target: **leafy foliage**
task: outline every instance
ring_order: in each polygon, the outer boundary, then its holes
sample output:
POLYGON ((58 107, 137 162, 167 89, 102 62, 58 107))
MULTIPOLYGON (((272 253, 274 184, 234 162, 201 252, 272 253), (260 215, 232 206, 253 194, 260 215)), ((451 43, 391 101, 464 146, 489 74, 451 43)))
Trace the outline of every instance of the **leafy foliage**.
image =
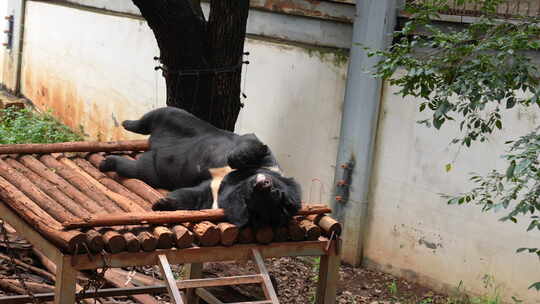
POLYGON ((421 122, 439 129, 447 121, 459 119, 459 125, 463 135, 453 141, 469 146, 476 140, 485 141, 488 135, 502 128, 501 110, 513 108, 517 105, 528 106, 534 104, 540 106, 540 81, 537 68, 525 51, 540 50, 540 21, 535 18, 510 22, 495 18, 496 6, 501 0, 461 0, 456 3, 477 2, 482 4, 481 12, 484 14, 475 22, 464 28, 456 26, 452 28, 442 27, 434 21, 440 18, 440 12, 449 9, 450 0, 429 0, 420 2, 425 5, 407 5, 405 11, 412 17, 396 34, 396 41, 389 50, 370 51, 369 56, 379 55, 383 58, 376 67, 375 75, 388 80, 390 84, 400 87, 399 95, 420 97, 426 100, 418 105, 420 111, 431 111, 431 118, 421 122), (399 69, 404 69, 405 73, 396 73, 399 69), (525 96, 519 91, 526 92, 525 96))
MULTIPOLYGON (((424 0, 420 1, 408 1, 405 11, 410 17, 399 31, 395 32, 394 43, 388 50, 368 50, 368 56, 379 56, 381 60, 375 67, 374 75, 387 80, 392 85, 399 87, 398 95, 420 98, 418 109, 429 113, 430 117, 419 122, 439 129, 449 121, 453 121, 459 125, 460 135, 451 142, 468 147, 476 141, 485 142, 490 135, 503 128, 502 111, 523 107, 529 112, 538 110, 540 103, 540 80, 538 70, 530 54, 540 50, 540 17, 516 16, 512 19, 502 19, 497 14, 497 8, 504 0, 424 0), (441 26, 441 13, 450 10, 450 4, 476 4, 480 8, 479 17, 472 23, 467 25, 441 26)), ((494 170, 483 176, 474 173, 471 179, 476 186, 468 192, 446 197, 449 204, 475 203, 485 211, 510 210, 501 220, 516 222, 523 216, 530 221, 527 231, 540 231, 540 127, 532 132, 507 143, 509 147, 508 153, 502 156, 508 163, 505 171, 494 170)), ((517 252, 528 252, 540 256, 540 248, 520 248, 517 252)), ((534 283, 530 288, 540 289, 540 283, 534 283)), ((446 171, 452 167, 447 164, 446 171)))
POLYGON ((82 136, 75 133, 66 126, 61 124, 49 113, 36 113, 28 109, 21 109, 7 108, 0 111, 0 144, 31 143, 47 143, 58 142, 77 141, 82 140, 82 136))

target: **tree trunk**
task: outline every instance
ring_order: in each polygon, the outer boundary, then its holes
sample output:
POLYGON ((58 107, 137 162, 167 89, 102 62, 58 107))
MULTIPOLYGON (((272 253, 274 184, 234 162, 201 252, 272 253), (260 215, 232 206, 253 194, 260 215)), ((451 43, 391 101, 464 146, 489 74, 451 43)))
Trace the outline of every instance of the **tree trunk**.
POLYGON ((241 107, 240 96, 240 89, 243 51, 249 5, 249 0, 211 0, 209 20, 205 20, 198 0, 133 0, 155 35, 160 51, 160 60, 167 87, 167 105, 184 109, 219 128, 233 131, 235 123, 241 107))

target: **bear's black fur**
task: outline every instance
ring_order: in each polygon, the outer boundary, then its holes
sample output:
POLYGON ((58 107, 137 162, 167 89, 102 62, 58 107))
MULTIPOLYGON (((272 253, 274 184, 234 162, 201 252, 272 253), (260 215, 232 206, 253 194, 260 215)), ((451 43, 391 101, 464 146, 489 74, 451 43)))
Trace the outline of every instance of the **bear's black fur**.
POLYGON ((115 171, 121 176, 141 179, 153 186, 172 190, 167 197, 155 203, 152 210, 193 210, 208 209, 212 207, 213 199, 211 188, 212 178, 209 169, 229 167, 236 170, 228 169, 219 186, 217 206, 223 208, 229 221, 240 227, 250 224, 254 226, 276 226, 285 225, 301 206, 301 187, 291 178, 287 178, 269 168, 277 168, 277 163, 269 148, 261 142, 254 134, 239 135, 217 128, 178 108, 165 107, 151 111, 138 120, 128 120, 123 122, 124 129, 141 134, 150 134, 149 142, 150 150, 146 152, 136 161, 117 156, 108 156, 100 165, 100 171, 115 171))

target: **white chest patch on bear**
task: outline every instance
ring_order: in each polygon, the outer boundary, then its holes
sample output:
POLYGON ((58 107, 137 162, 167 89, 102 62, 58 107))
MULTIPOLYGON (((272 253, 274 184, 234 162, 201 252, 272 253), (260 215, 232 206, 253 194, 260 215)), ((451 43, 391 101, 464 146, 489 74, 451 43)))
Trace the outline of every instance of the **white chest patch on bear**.
POLYGON ((212 209, 217 209, 218 207, 218 191, 221 183, 224 177, 229 173, 235 170, 228 166, 225 167, 208 169, 209 172, 212 178, 211 185, 212 196, 213 200, 212 209))

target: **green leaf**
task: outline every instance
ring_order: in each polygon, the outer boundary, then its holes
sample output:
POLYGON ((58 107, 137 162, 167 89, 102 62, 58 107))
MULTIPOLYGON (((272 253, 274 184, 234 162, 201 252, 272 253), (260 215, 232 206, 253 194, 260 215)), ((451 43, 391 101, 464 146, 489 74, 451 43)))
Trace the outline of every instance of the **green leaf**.
POLYGON ((536 282, 529 286, 529 289, 537 289, 535 290, 540 291, 540 282, 536 282))
POLYGON ((446 120, 443 118, 435 118, 434 116, 433 121, 433 125, 436 129, 440 129, 440 128, 444 122, 446 120))
POLYGON ((445 169, 447 173, 448 172, 452 170, 452 165, 453 164, 449 163, 445 165, 445 169))
POLYGON ((528 248, 521 248, 517 249, 516 253, 520 253, 528 250, 528 248))
POLYGON ((506 175, 507 179, 509 179, 513 177, 514 175, 514 171, 516 166, 516 162, 514 161, 512 161, 506 171, 506 175))
POLYGON ((530 224, 527 229, 527 231, 531 231, 532 230, 536 227, 538 226, 538 222, 537 220, 533 220, 530 224))
POLYGON ((514 107, 516 103, 515 99, 511 97, 512 98, 508 98, 506 104, 506 109, 510 109, 514 107))

